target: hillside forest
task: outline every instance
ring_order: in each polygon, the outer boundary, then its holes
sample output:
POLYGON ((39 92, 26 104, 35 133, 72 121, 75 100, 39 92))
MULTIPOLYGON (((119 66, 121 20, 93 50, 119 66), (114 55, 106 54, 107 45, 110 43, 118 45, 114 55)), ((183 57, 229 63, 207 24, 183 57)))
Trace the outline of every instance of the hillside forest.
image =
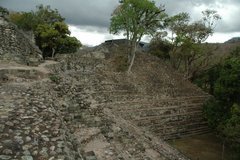
MULTIPOLYGON (((190 15, 184 12, 174 15, 167 15, 163 6, 158 7, 155 3, 149 0, 123 0, 113 12, 111 17, 109 29, 110 33, 115 34, 124 34, 129 41, 127 45, 128 53, 125 60, 128 66, 126 72, 131 74, 131 69, 134 64, 134 59, 138 52, 138 44, 144 35, 150 35, 152 38, 147 52, 163 60, 181 73, 184 78, 194 83, 210 94, 212 98, 206 102, 203 108, 205 117, 209 125, 214 133, 221 138, 223 146, 229 146, 238 153, 240 158, 240 44, 231 50, 225 51, 225 54, 218 54, 218 46, 211 44, 205 42, 208 37, 214 33, 214 29, 218 21, 222 19, 217 12, 213 10, 209 10, 202 11, 202 18, 192 22, 190 15)), ((60 14, 57 9, 53 9, 49 6, 38 5, 34 11, 28 12, 8 12, 5 8, 0 8, 0 12, 7 15, 7 19, 21 29, 30 32, 34 34, 36 44, 42 52, 44 58, 53 57, 57 54, 70 53, 76 52, 82 45, 80 41, 75 38, 70 36, 70 32, 64 19, 60 14)))

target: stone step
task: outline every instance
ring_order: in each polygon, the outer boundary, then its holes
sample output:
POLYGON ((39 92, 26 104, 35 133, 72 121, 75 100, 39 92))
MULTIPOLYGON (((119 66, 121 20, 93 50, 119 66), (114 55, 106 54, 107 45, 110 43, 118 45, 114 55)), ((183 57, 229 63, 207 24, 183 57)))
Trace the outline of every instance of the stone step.
POLYGON ((142 128, 146 128, 150 131, 154 132, 155 133, 159 133, 157 132, 168 134, 166 133, 171 133, 171 131, 173 131, 179 133, 188 131, 193 129, 197 129, 208 128, 207 123, 202 123, 198 122, 200 123, 190 123, 185 125, 179 126, 181 125, 175 125, 171 126, 167 124, 160 126, 162 127, 158 127, 152 128, 144 127, 142 128))
MULTIPOLYGON (((176 104, 176 102, 182 103, 186 103, 186 104, 192 101, 192 102, 196 103, 198 102, 202 102, 208 99, 210 97, 208 96, 199 96, 185 97, 169 98, 171 97, 163 98, 159 97, 155 96, 156 97, 144 95, 130 95, 132 96, 128 98, 128 100, 123 99, 122 97, 120 96, 115 96, 117 100, 118 99, 120 100, 118 101, 113 101, 113 100, 107 103, 104 102, 104 103, 99 102, 99 105, 109 106, 107 105, 115 106, 123 104, 130 104, 128 105, 137 104, 151 104, 150 101, 152 101, 152 103, 159 103, 172 104, 176 104), (122 100, 120 99, 122 98, 122 100), (130 99, 132 100, 129 100, 130 99)), ((113 96, 114 98, 114 95, 113 96)))
POLYGON ((175 125, 179 126, 191 124, 202 124, 207 125, 207 121, 203 118, 200 118, 196 119, 190 121, 190 123, 188 119, 184 119, 174 120, 174 121, 170 119, 170 120, 163 121, 165 120, 158 121, 154 123, 151 123, 143 125, 140 123, 136 124, 139 126, 146 126, 151 129, 151 128, 155 128, 162 127, 162 126, 167 124, 169 126, 175 126, 175 125))
POLYGON ((171 97, 174 98, 184 98, 191 97, 189 98, 194 97, 201 97, 206 98, 210 96, 205 95, 201 96, 203 95, 199 96, 198 95, 192 96, 181 96, 183 97, 179 96, 178 97, 170 96, 166 96, 165 94, 159 95, 153 94, 155 95, 146 94, 138 93, 136 89, 134 87, 130 86, 131 87, 133 88, 124 88, 127 90, 134 90, 136 91, 134 95, 120 95, 114 93, 114 92, 110 95, 113 97, 109 97, 109 99, 120 96, 121 97, 125 99, 134 97, 138 98, 136 97, 151 99, 171 99, 171 97))
POLYGON ((120 113, 124 116, 122 117, 137 117, 141 118, 148 117, 155 117, 164 115, 181 114, 187 113, 198 112, 202 113, 202 107, 200 106, 196 106, 198 107, 194 107, 190 108, 191 107, 185 108, 181 107, 177 107, 170 109, 166 107, 164 109, 152 110, 147 110, 140 112, 128 111, 122 112, 120 113))
POLYGON ((135 123, 139 126, 149 126, 147 127, 156 126, 162 126, 163 124, 183 122, 189 121, 191 118, 191 122, 203 122, 205 121, 203 117, 204 116, 199 117, 195 117, 193 114, 192 116, 188 117, 190 116, 180 117, 172 117, 170 118, 166 117, 161 119, 147 120, 135 121, 133 122, 135 123))
MULTIPOLYGON (((196 117, 194 116, 202 116, 202 112, 200 111, 197 111, 193 112, 184 113, 174 114, 169 114, 165 115, 153 116, 139 117, 141 118, 132 119, 134 121, 140 121, 149 120, 147 121, 155 120, 159 120, 167 118, 176 117, 181 117, 188 116, 188 117, 192 116, 196 117)), ((132 117, 128 118, 130 117, 124 117, 127 119, 131 119, 132 117)))
POLYGON ((193 128, 187 128, 183 130, 184 129, 180 130, 175 130, 174 128, 171 130, 165 130, 165 132, 154 132, 154 134, 161 136, 167 137, 168 136, 180 136, 178 137, 185 135, 185 136, 191 134, 195 135, 198 134, 205 132, 205 133, 210 131, 208 127, 206 126, 201 126, 203 127, 193 128))
POLYGON ((201 107, 203 103, 187 104, 184 103, 184 104, 174 105, 169 105, 158 103, 159 104, 145 103, 147 104, 132 105, 130 106, 124 105, 113 108, 118 112, 126 112, 130 113, 135 112, 133 113, 140 112, 153 112, 155 113, 159 111, 168 110, 175 110, 175 112, 180 111, 182 112, 183 111, 187 109, 188 110, 193 110, 201 108, 203 107, 201 107))
POLYGON ((71 70, 80 71, 78 70, 85 71, 91 71, 95 70, 104 66, 103 60, 99 59, 84 57, 79 57, 76 59, 65 59, 65 61, 60 62, 57 64, 48 67, 53 71, 58 72, 68 71, 66 70, 71 70))
POLYGON ((122 104, 124 103, 119 104, 115 104, 111 103, 107 105, 100 105, 103 106, 108 107, 113 109, 117 112, 124 113, 124 112, 133 113, 139 113, 137 112, 144 113, 151 112, 155 113, 162 112, 184 112, 187 110, 189 111, 202 108, 203 102, 201 103, 189 103, 176 101, 176 102, 169 104, 170 103, 160 102, 151 103, 147 102, 140 102, 133 104, 127 104, 129 103, 122 104))
POLYGON ((205 134, 210 132, 212 131, 208 128, 201 128, 199 129, 194 129, 183 132, 171 133, 167 134, 155 133, 157 136, 162 137, 166 140, 174 139, 178 138, 182 138, 191 136, 205 134))
POLYGON ((102 98, 107 97, 113 93, 113 92, 119 94, 133 94, 133 92, 126 90, 119 90, 113 91, 112 89, 114 88, 109 87, 107 91, 107 89, 103 91, 98 90, 94 89, 96 90, 92 90, 88 93, 91 94, 92 97, 97 99, 98 97, 99 99, 102 98))

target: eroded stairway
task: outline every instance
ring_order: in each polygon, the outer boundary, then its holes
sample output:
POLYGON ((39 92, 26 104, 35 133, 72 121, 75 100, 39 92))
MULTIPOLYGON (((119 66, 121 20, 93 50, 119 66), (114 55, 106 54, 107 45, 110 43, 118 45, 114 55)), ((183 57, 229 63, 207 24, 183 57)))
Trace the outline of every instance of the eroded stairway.
POLYGON ((198 134, 202 134, 208 132, 208 128, 202 114, 202 104, 210 97, 190 83, 180 78, 177 74, 166 68, 157 61, 153 64, 150 58, 151 67, 160 66, 161 70, 159 74, 152 71, 149 73, 146 68, 139 72, 142 63, 140 58, 138 65, 135 66, 135 70, 138 74, 127 75, 126 73, 121 73, 109 71, 109 61, 105 59, 102 52, 85 52, 85 53, 73 55, 64 58, 58 65, 54 65, 50 67, 54 73, 60 76, 59 88, 55 88, 60 91, 63 104, 62 110, 66 113, 65 118, 71 128, 74 135, 78 138, 78 142, 82 145, 85 156, 95 157, 100 159, 187 159, 186 157, 163 141, 163 140, 198 134), (154 81, 146 81, 146 76, 154 76, 154 81), (64 90, 62 86, 68 86, 64 90), (139 79, 139 76, 145 75, 139 79))

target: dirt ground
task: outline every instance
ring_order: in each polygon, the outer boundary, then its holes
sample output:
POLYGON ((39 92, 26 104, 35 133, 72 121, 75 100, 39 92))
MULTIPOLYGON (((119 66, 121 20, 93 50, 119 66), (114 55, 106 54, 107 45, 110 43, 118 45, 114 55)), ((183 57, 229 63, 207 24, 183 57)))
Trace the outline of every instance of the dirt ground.
MULTIPOLYGON (((222 147, 221 140, 214 135, 215 134, 206 134, 202 135, 198 135, 190 137, 174 140, 170 141, 169 143, 171 144, 193 160, 221 160, 222 158, 222 147)), ((224 154, 223 157, 224 160, 237 160, 236 156, 233 152, 228 149, 230 148, 224 148, 226 149, 224 154)))

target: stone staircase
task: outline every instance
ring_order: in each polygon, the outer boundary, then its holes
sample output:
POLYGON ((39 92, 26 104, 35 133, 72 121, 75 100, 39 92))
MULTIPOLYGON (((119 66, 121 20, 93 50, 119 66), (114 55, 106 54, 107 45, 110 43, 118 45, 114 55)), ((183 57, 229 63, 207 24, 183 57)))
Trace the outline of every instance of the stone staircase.
POLYGON ((148 95, 122 96, 113 96, 113 93, 108 93, 112 96, 109 96, 111 102, 101 104, 114 110, 114 113, 118 114, 125 119, 130 121, 145 130, 149 131, 162 138, 167 139, 180 138, 186 136, 205 133, 209 131, 206 121, 203 119, 202 110, 202 105, 204 100, 209 97, 203 96, 184 97, 178 98, 171 98, 163 99, 146 96, 148 95))
POLYGON ((114 113, 135 124, 145 130, 150 131, 155 134, 155 135, 165 139, 182 138, 180 137, 186 136, 205 133, 209 131, 206 121, 203 119, 202 110, 202 106, 205 101, 209 96, 207 95, 196 96, 172 97, 163 97, 155 95, 149 95, 137 92, 137 89, 134 89, 133 86, 129 86, 129 91, 127 85, 111 84, 104 84, 100 87, 105 89, 98 91, 92 91, 91 94, 93 98, 97 101, 99 106, 106 107, 112 109, 114 113))
MULTIPOLYGON (((69 86, 62 93, 62 100, 65 104, 62 108, 66 120, 70 128, 74 128, 72 132, 78 137, 79 143, 83 146, 86 156, 90 153, 88 145, 92 144, 94 138, 98 137, 101 139, 105 139, 103 143, 107 142, 108 149, 110 145, 111 151, 119 154, 127 160, 126 154, 119 153, 116 143, 120 143, 114 138, 120 134, 113 131, 116 123, 126 135, 132 135, 131 139, 136 140, 139 144, 143 143, 153 148, 164 159, 187 159, 183 155, 163 141, 164 140, 205 133, 209 131, 206 122, 203 118, 202 111, 202 105, 209 96, 190 83, 182 80, 176 73, 172 72, 165 68, 159 73, 161 76, 154 76, 154 83, 150 81, 145 80, 149 71, 143 69, 140 74, 146 76, 138 81, 135 81, 140 75, 127 75, 124 73, 118 73, 107 70, 110 66, 105 59, 93 54, 92 52, 82 54, 70 55, 60 60, 59 64, 50 66, 53 72, 61 76, 62 80, 60 88, 66 84, 69 86), (108 136, 113 132, 115 135, 108 136), (120 118, 122 122, 117 122, 120 118), (136 134, 140 139, 136 139, 136 134), (87 131, 82 133, 81 130, 87 131), (85 139, 79 137, 87 137, 85 139)), ((97 157, 105 157, 99 159, 110 159, 98 151, 104 148, 100 148, 93 150, 97 157)), ((139 154, 137 151, 131 154, 136 159, 143 159, 146 153, 139 154)), ((122 134, 121 138, 129 141, 128 136, 122 134)), ((127 153, 133 146, 124 148, 127 153)), ((139 67, 140 63, 135 67, 135 71, 138 72, 139 67)), ((90 154, 90 157, 95 155, 90 154)))

